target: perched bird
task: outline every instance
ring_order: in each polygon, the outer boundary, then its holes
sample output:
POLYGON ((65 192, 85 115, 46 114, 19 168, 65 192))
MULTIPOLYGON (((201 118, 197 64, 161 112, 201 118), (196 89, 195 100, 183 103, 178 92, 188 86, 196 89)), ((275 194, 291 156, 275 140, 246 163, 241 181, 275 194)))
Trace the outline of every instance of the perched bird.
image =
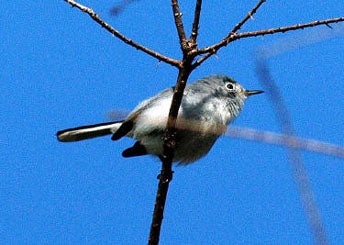
MULTIPOLYGON (((225 133, 228 124, 236 118, 243 107, 245 101, 249 96, 262 93, 263 91, 257 90, 247 91, 238 83, 229 77, 222 75, 213 75, 201 79, 191 84, 186 86, 176 122, 176 142, 173 162, 177 162, 181 164, 188 164, 197 160, 207 154, 219 136, 225 133)), ((130 137, 137 140, 133 146, 123 151, 122 155, 125 157, 131 157, 149 154, 160 157, 163 153, 163 135, 166 127, 168 116, 173 94, 173 88, 169 88, 142 102, 131 112, 125 120, 78 127, 63 130, 57 132, 58 140, 64 142, 70 142, 93 138, 112 134, 112 140, 117 140, 125 136, 130 137)))

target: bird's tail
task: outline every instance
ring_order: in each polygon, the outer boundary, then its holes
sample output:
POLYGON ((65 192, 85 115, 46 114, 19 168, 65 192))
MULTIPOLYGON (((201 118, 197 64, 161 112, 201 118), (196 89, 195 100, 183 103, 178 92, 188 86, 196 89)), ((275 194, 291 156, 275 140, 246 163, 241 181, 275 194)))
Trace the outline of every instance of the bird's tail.
POLYGON ((59 141, 64 142, 71 142, 83 140, 107 135, 112 134, 117 131, 117 129, 121 126, 123 121, 118 121, 116 122, 112 122, 97 124, 84 126, 62 130, 57 132, 56 135, 59 141))

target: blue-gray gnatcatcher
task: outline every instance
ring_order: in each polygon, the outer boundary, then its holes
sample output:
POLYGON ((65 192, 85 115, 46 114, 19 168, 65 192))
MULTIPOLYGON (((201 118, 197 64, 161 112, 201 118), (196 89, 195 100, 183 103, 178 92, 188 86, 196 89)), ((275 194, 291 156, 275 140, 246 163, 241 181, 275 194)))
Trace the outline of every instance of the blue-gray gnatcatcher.
MULTIPOLYGON (((219 136, 225 133, 228 124, 235 119, 241 110, 247 97, 251 95, 262 93, 264 91, 256 90, 250 91, 246 90, 238 83, 226 76, 222 75, 214 75, 199 80, 191 84, 186 86, 176 122, 176 143, 173 162, 178 162, 182 164, 187 164, 195 161, 207 154, 219 136)), ((125 120, 121 121, 104 123, 68 129, 57 132, 58 140, 64 142, 72 142, 112 134, 112 139, 117 140, 124 136, 127 136, 137 140, 133 146, 123 151, 122 155, 125 157, 131 157, 149 154, 158 156, 162 156, 163 152, 163 135, 166 127, 169 110, 171 104, 173 92, 173 88, 169 88, 142 102, 131 112, 125 120)))

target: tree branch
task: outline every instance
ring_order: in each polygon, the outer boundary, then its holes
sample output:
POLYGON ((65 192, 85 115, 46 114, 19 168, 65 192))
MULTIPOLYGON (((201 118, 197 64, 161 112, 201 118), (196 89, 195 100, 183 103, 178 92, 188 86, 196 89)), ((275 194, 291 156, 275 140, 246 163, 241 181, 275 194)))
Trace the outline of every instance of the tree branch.
POLYGON ((184 54, 189 48, 188 41, 186 37, 182 20, 182 13, 180 12, 178 0, 172 0, 172 6, 173 14, 178 35, 182 51, 183 51, 184 54))
POLYGON ((234 38, 232 37, 230 41, 238 40, 238 39, 250 37, 254 37, 268 35, 282 32, 283 33, 289 31, 298 30, 321 25, 325 25, 329 27, 331 23, 335 23, 344 22, 344 17, 338 17, 340 18, 335 18, 323 20, 320 20, 302 24, 298 24, 290 26, 275 28, 264 30, 255 31, 251 32, 247 32, 236 34, 234 38))
POLYGON ((178 67, 180 66, 180 61, 168 57, 161 54, 142 45, 128 38, 121 33, 110 25, 101 19, 92 9, 82 5, 78 3, 73 0, 63 0, 66 2, 70 4, 70 5, 79 9, 83 12, 87 13, 91 18, 116 37, 118 38, 125 43, 157 59, 173 66, 178 67))
POLYGON ((172 162, 166 162, 165 159, 161 158, 162 163, 162 167, 160 175, 158 176, 159 182, 154 209, 150 232, 148 244, 151 245, 156 245, 159 243, 161 226, 163 217, 164 209, 166 201, 169 185, 169 184, 172 179, 172 177, 173 173, 171 168, 172 166, 172 162))
MULTIPOLYGON (((239 30, 240 30, 243 25, 251 18, 253 17, 253 16, 256 12, 266 0, 260 0, 254 8, 253 6, 253 9, 249 12, 248 13, 245 18, 240 21, 232 30, 230 33, 235 33, 239 30)), ((229 33, 228 37, 230 35, 229 33)))
POLYGON ((192 28, 192 32, 190 37, 190 41, 192 48, 196 48, 197 46, 197 39, 199 26, 200 16, 202 4, 202 0, 197 0, 196 3, 194 14, 194 19, 192 28))
POLYGON ((323 20, 320 20, 302 24, 298 24, 290 26, 269 29, 249 32, 240 33, 236 33, 230 32, 222 41, 218 43, 202 49, 198 49, 195 53, 197 55, 206 54, 198 59, 192 66, 196 68, 202 63, 214 54, 221 48, 228 45, 231 42, 244 38, 261 36, 278 33, 282 32, 283 33, 288 31, 292 31, 316 26, 323 25, 329 26, 329 24, 342 22, 344 21, 344 17, 338 17, 340 18, 335 18, 323 20))
POLYGON ((151 227, 149 242, 150 245, 154 245, 158 244, 159 240, 160 232, 163 216, 164 208, 166 200, 169 184, 171 182, 173 175, 172 167, 172 163, 174 155, 174 151, 176 142, 175 138, 176 134, 176 129, 175 127, 179 109, 181 104, 184 89, 191 70, 186 66, 184 61, 183 69, 180 69, 176 85, 173 96, 168 118, 166 129, 163 140, 164 142, 164 149, 163 156, 159 156, 162 162, 162 167, 161 172, 159 176, 159 182, 155 205, 151 227))
MULTIPOLYGON (((260 0, 252 9, 252 10, 248 12, 248 13, 232 30, 223 40, 230 37, 231 35, 236 33, 249 19, 253 17, 253 16, 263 3, 267 1, 265 0, 260 0)), ((192 50, 195 52, 194 56, 205 54, 204 56, 200 58, 192 65, 193 69, 197 68, 198 66, 218 51, 210 47, 212 47, 213 46, 209 47, 209 50, 205 51, 203 51, 207 49, 208 48, 196 50, 192 50)))
POLYGON ((165 134, 163 140, 163 154, 160 158, 162 162, 162 168, 159 177, 159 182, 155 205, 151 227, 149 241, 149 245, 158 244, 159 240, 162 221, 165 203, 166 201, 169 184, 173 178, 172 165, 174 155, 174 151, 176 143, 176 121, 178 114, 187 80, 192 70, 191 64, 194 56, 187 54, 190 49, 189 42, 186 37, 177 0, 172 0, 172 8, 181 48, 183 53, 183 59, 180 66, 176 85, 174 89, 173 95, 168 117, 165 134))

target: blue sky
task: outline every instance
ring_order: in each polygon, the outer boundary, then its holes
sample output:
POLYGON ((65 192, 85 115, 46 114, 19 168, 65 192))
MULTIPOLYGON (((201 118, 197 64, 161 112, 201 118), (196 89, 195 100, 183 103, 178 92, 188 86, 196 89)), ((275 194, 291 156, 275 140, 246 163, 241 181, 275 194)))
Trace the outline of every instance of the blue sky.
MULTIPOLYGON (((0 71, 1 110, 0 165, 0 243, 100 243, 143 244, 147 241, 155 197, 160 163, 152 157, 122 159, 121 152, 134 143, 130 138, 113 143, 108 137, 70 144, 57 143, 54 132, 64 128, 107 121, 111 112, 115 110, 129 111, 144 99, 175 83, 177 70, 125 45, 101 28, 86 15, 62 1, 6 1, 0 5, 1 48, 0 71)), ((312 244, 312 237, 292 175, 285 148, 226 137, 221 137, 206 157, 187 167, 174 167, 174 179, 170 187, 161 237, 161 244, 287 244, 312 244)), ((225 48, 192 73, 189 82, 211 74, 228 74, 249 89, 261 89, 255 69, 255 51, 263 46, 280 50, 268 59, 272 76, 277 82, 291 115, 298 136, 344 145, 344 68, 344 24, 332 24, 333 30, 325 27, 236 41, 225 48)), ((129 37, 168 56, 181 58, 180 50, 169 3, 136 1, 117 18, 108 13, 114 3, 110 1, 90 1, 81 2, 90 6, 115 27, 129 37)), ((343 159, 310 152, 302 152, 303 158, 330 243, 337 244, 344 240, 344 172, 343 159)), ((293 1, 267 1, 242 31, 250 31, 343 16, 344 1, 293 1)), ((255 3, 241 3, 239 7, 234 0, 223 4, 204 3, 201 17, 199 43, 201 47, 212 44, 227 34, 255 3)), ((235 125, 276 132, 280 130, 268 99, 264 94, 248 99, 235 125)), ((189 34, 194 4, 181 0, 184 24, 189 34)))

